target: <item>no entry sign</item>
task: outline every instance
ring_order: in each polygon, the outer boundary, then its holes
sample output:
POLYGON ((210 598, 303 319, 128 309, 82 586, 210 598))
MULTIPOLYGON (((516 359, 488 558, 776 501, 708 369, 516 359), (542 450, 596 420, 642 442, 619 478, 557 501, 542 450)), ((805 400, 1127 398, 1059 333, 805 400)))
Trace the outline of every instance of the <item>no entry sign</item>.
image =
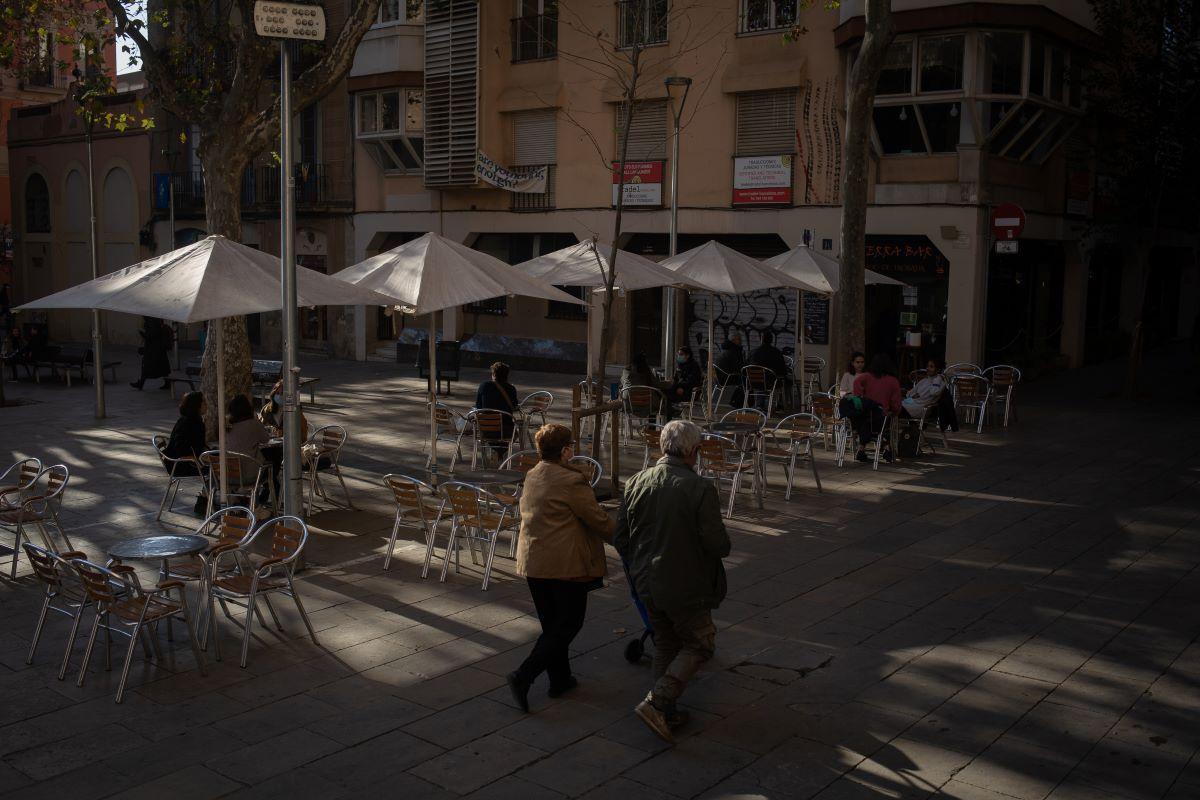
POLYGON ((998 240, 1011 240, 1017 238, 1023 230, 1026 222, 1026 217, 1024 212, 1018 205, 1010 203, 1003 203, 993 208, 991 221, 993 236, 998 240))

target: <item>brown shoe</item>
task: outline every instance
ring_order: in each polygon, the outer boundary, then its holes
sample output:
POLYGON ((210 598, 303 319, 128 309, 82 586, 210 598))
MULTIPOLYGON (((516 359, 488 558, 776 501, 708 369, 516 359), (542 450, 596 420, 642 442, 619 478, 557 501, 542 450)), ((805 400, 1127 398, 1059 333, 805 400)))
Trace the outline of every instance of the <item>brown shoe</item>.
POLYGON ((635 707, 634 711, 652 731, 669 744, 674 744, 673 734, 666 718, 662 711, 653 705, 649 697, 635 707))

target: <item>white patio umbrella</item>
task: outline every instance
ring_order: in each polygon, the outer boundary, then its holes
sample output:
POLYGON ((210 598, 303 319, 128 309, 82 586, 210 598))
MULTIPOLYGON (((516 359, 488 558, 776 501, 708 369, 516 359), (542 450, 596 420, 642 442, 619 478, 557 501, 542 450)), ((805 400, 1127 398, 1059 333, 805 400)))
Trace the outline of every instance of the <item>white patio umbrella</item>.
POLYGON ((802 290, 813 290, 809 284, 742 254, 713 240, 660 262, 659 266, 672 270, 684 281, 709 288, 708 331, 709 353, 707 376, 706 406, 708 417, 712 419, 712 398, 715 381, 715 357, 714 336, 715 322, 713 293, 736 294, 775 288, 794 288, 802 290))
MULTIPOLYGON (((588 289, 587 305, 591 307, 590 291, 594 289, 607 287, 607 278, 610 274, 609 255, 612 251, 611 245, 601 243, 592 238, 515 265, 516 269, 555 285, 584 287, 588 289)), ((614 282, 615 288, 626 291, 669 286, 684 286, 677 274, 638 254, 620 250, 614 282)), ((592 385, 593 345, 590 321, 587 327, 587 385, 592 385)))
POLYGON ((414 314, 429 314, 430 424, 430 460, 432 472, 437 472, 436 394, 437 377, 435 312, 446 309, 507 295, 518 295, 579 304, 584 302, 546 282, 532 277, 493 257, 431 232, 398 247, 367 259, 334 275, 335 279, 377 292, 414 314))
MULTIPOLYGON (((226 317, 281 310, 282 298, 279 257, 213 234, 189 245, 23 305, 20 309, 97 309, 147 316, 183 323, 219 320, 226 317)), ((297 293, 299 306, 388 304, 386 297, 347 284, 312 270, 297 266, 297 293)), ((218 420, 223 416, 225 405, 224 357, 221 323, 214 326, 214 345, 217 350, 218 420)), ((224 424, 218 424, 218 445, 223 463, 226 449, 224 424)), ((222 469, 222 497, 227 492, 226 471, 222 469)))
MULTIPOLYGON (((802 382, 805 374, 805 344, 803 316, 804 291, 831 296, 840 290, 840 261, 817 252, 807 245, 799 245, 766 261, 765 264, 805 282, 815 288, 807 290, 799 289, 797 296, 797 311, 796 334, 799 351, 799 369, 802 382)), ((865 270, 865 284, 870 285, 905 285, 901 282, 870 270, 865 270)))

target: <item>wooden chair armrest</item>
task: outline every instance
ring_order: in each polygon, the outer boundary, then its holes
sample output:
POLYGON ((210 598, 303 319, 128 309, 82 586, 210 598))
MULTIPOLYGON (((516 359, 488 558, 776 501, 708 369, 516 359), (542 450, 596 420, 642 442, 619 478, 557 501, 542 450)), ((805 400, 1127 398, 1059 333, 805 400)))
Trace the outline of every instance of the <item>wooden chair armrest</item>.
POLYGON ((87 560, 87 555, 81 551, 67 551, 57 554, 62 558, 68 560, 78 559, 87 560))
POLYGON ((184 589, 184 584, 182 581, 175 579, 168 579, 159 582, 157 585, 157 591, 165 591, 173 588, 184 589))
MULTIPOLYGON (((111 572, 123 574, 133 574, 136 572, 135 568, 129 565, 117 563, 109 566, 108 568, 111 572)), ((84 557, 81 553, 79 557, 84 557)))

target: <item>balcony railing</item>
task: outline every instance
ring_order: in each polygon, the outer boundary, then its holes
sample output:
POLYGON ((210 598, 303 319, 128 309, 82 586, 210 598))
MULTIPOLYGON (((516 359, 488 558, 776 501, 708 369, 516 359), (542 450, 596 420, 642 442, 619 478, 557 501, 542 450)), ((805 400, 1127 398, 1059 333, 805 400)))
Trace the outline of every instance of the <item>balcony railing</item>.
POLYGON ((618 0, 618 39, 617 44, 619 48, 643 47, 666 43, 668 39, 669 0, 618 0))
MULTIPOLYGON (((343 186, 331 177, 325 164, 300 163, 295 166, 295 201, 301 205, 316 205, 347 202, 351 201, 348 184, 343 186)), ((280 169, 278 165, 261 165, 248 168, 243 174, 241 185, 241 203, 244 210, 265 206, 278 206, 280 194, 280 169)), ((171 174, 176 210, 203 210, 205 203, 205 189, 202 170, 198 168, 171 174)))
POLYGON ((512 62, 518 62, 554 58, 557 54, 557 34, 558 20, 556 14, 543 14, 518 17, 511 20, 512 50, 512 62))

